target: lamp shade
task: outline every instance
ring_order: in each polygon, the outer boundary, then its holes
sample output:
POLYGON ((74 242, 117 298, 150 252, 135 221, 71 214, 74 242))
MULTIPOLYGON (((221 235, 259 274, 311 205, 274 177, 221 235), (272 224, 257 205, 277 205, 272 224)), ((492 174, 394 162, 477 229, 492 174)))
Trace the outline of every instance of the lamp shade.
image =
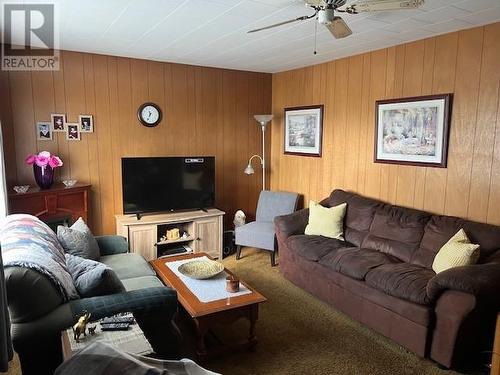
POLYGON ((273 115, 254 115, 255 120, 260 123, 263 124, 265 124, 271 121, 273 117, 273 115))
POLYGON ((252 164, 248 164, 244 171, 245 174, 249 175, 254 174, 254 168, 250 165, 252 164))

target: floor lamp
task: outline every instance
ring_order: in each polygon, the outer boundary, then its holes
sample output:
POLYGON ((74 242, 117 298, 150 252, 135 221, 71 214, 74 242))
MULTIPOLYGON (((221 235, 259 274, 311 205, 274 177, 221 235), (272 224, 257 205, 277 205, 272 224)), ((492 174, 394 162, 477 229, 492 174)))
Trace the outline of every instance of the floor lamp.
POLYGON ((256 154, 251 156, 248 162, 248 164, 244 171, 245 174, 250 175, 255 173, 254 169, 251 163, 254 158, 259 158, 261 163, 262 169, 262 190, 265 190, 265 174, 266 170, 265 155, 265 134, 266 126, 272 119, 274 115, 254 115, 255 120, 261 125, 262 135, 262 156, 256 154))

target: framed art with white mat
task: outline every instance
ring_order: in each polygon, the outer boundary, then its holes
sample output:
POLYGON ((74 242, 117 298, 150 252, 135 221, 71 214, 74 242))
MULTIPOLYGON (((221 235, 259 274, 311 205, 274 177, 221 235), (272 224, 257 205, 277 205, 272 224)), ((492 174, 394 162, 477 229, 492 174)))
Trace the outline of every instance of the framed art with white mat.
POLYGON ((386 163, 446 168, 447 162, 449 129, 451 121, 452 94, 437 95, 376 101, 375 148, 374 163, 386 163))

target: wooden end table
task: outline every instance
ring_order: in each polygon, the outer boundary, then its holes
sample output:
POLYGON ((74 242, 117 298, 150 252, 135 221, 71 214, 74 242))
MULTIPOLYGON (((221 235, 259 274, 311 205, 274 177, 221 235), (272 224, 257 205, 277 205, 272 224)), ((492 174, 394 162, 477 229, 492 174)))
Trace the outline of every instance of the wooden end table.
MULTIPOLYGON (((165 263, 175 261, 206 256, 210 258, 206 253, 196 253, 159 259, 149 262, 155 270, 159 278, 168 286, 176 290, 178 295, 178 299, 183 307, 189 315, 195 326, 197 338, 196 345, 196 353, 199 360, 204 360, 221 354, 237 347, 245 347, 249 349, 253 349, 257 342, 257 338, 255 334, 255 328, 258 317, 258 308, 260 303, 268 301, 265 297, 244 282, 239 281, 251 291, 251 293, 209 302, 201 302, 193 292, 184 284, 180 278, 165 265, 165 263), (216 349, 208 349, 205 344, 205 338, 210 329, 216 324, 231 324, 241 318, 245 318, 250 322, 250 326, 248 338, 245 342, 230 346, 223 346, 216 349)), ((231 271, 224 269, 227 274, 232 275, 231 271)))

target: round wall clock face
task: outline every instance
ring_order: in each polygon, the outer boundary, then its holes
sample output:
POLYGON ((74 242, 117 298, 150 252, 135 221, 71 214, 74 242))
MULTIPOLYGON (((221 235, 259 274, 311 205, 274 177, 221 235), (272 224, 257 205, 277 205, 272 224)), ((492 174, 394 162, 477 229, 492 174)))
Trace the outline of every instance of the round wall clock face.
POLYGON ((151 103, 145 103, 139 107, 138 112, 138 116, 139 120, 144 126, 151 127, 157 126, 161 120, 162 116, 162 112, 158 105, 151 103))

